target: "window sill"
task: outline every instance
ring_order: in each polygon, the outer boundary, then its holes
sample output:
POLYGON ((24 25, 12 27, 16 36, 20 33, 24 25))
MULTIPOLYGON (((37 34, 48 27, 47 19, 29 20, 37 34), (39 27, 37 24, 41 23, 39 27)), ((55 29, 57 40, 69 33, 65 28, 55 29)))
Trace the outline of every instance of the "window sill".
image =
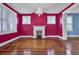
POLYGON ((10 31, 8 32, 0 32, 0 35, 4 35, 14 33, 18 32, 16 31, 10 31))

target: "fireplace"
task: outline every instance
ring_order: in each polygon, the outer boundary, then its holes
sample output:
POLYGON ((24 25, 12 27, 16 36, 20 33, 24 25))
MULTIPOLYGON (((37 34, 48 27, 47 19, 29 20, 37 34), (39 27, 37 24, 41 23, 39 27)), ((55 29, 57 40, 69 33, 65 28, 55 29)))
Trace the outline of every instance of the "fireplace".
POLYGON ((33 29, 33 38, 39 38, 37 37, 44 38, 45 38, 45 26, 34 26, 33 29))

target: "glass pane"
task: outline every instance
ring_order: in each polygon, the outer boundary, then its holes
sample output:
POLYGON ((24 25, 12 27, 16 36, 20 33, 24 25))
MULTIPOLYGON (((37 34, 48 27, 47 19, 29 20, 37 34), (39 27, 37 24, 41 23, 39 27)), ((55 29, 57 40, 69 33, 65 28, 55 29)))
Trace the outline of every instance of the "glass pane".
POLYGON ((0 8, 0 19, 1 17, 1 6, 0 8))
POLYGON ((72 16, 67 16, 67 23, 72 23, 72 16))
POLYGON ((3 28, 4 33, 6 30, 7 32, 7 22, 5 21, 2 22, 3 28))
POLYGON ((2 8, 2 19, 7 20, 7 10, 4 8, 2 8))
POLYGON ((10 23, 9 27, 10 25, 10 30, 12 31, 16 31, 17 29, 17 23, 16 14, 11 13, 10 16, 9 23, 10 23))
POLYGON ((10 23, 10 29, 12 32, 13 28, 13 23, 10 23))
POLYGON ((13 20, 16 25, 17 25, 17 17, 15 13, 13 17, 14 20, 13 20))
POLYGON ((0 32, 1 30, 1 20, 0 22, 0 32))
POLYGON ((13 15, 14 14, 10 13, 10 20, 9 18, 10 25, 10 29, 12 32, 13 29, 13 25, 14 27, 13 22, 14 24, 13 19, 13 15))
POLYGON ((72 31, 72 24, 67 24, 67 29, 68 31, 72 31))

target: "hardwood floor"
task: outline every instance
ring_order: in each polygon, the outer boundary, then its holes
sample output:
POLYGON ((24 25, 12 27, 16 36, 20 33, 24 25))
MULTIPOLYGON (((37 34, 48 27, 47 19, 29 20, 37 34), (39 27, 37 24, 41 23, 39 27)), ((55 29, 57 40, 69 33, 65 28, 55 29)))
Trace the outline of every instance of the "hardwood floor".
POLYGON ((73 55, 79 55, 79 37, 68 37, 68 38, 67 42, 70 43, 70 48, 72 56, 73 55))
POLYGON ((65 47, 63 41, 60 40, 62 39, 56 38, 49 38, 43 39, 39 38, 35 39, 31 38, 21 38, 17 39, 17 40, 6 45, 0 48, 0 55, 54 55, 52 54, 57 55, 61 55, 66 54, 65 49, 65 47))

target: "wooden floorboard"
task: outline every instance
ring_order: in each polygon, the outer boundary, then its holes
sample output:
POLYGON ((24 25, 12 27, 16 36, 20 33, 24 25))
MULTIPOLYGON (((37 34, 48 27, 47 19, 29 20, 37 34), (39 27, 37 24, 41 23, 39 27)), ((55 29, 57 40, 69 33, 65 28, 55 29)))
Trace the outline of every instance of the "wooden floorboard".
POLYGON ((66 48, 64 42, 63 44, 64 41, 62 39, 58 38, 44 38, 46 39, 38 38, 35 39, 31 38, 20 38, 16 40, 15 41, 8 44, 0 48, 0 55, 54 55, 52 54, 57 55, 65 55, 66 53, 66 48))

